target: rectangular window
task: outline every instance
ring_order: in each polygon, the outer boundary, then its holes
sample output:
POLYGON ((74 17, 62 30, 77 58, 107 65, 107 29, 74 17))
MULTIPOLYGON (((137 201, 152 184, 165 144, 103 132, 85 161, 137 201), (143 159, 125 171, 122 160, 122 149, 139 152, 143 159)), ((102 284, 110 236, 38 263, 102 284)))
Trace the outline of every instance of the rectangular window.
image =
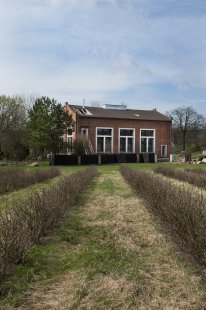
POLYGON ((141 152, 146 152, 147 150, 147 139, 145 138, 141 138, 141 152))
POLYGON ((122 153, 133 153, 134 151, 134 129, 119 128, 119 152, 122 153))
POLYGON ((104 151, 104 137, 97 137, 97 153, 103 153, 104 151))
POLYGON ((67 154, 70 154, 72 152, 73 144, 73 136, 71 135, 67 135, 67 154))
POLYGON ((154 130, 146 130, 142 129, 141 131, 141 135, 144 136, 153 137, 154 135, 154 130))
POLYGON ((167 157, 167 145, 161 145, 161 156, 163 157, 167 157))
POLYGON ((134 144, 134 138, 132 137, 133 138, 128 137, 127 142, 127 152, 129 153, 133 153, 134 151, 134 146, 133 148, 134 144))
POLYGON ((144 153, 144 152, 149 153, 154 153, 155 145, 155 130, 153 129, 141 129, 140 134, 141 148, 141 152, 144 153))
POLYGON ((112 153, 112 141, 113 129, 111 128, 96 128, 96 149, 97 153, 112 153))
POLYGON ((67 154, 71 154, 73 150, 73 131, 72 127, 68 127, 70 128, 67 128, 66 142, 66 146, 67 154))
POLYGON ((106 136, 112 136, 112 129, 108 128, 97 128, 97 135, 106 136))
POLYGON ((82 127, 81 130, 81 135, 86 138, 88 138, 88 128, 86 127, 82 127))

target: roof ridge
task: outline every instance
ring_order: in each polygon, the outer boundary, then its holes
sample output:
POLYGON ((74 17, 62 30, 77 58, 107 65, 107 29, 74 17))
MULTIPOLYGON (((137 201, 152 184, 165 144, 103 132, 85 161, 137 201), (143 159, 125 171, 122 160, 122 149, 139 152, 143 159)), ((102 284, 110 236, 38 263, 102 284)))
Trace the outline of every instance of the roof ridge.
POLYGON ((133 109, 122 109, 124 110, 118 109, 109 109, 101 107, 96 107, 77 105, 70 105, 71 109, 72 109, 81 117, 93 118, 118 119, 142 120, 155 121, 172 121, 169 117, 158 111, 153 109, 149 110, 133 109), (81 110, 83 109, 88 111, 84 113, 77 110, 81 110))

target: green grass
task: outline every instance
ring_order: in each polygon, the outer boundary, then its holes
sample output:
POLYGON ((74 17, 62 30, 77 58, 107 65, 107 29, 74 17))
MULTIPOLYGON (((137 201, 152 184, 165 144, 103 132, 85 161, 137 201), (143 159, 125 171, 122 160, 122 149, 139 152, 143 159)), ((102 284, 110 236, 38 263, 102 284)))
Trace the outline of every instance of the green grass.
MULTIPOLYGON (((132 285, 132 295, 126 296, 123 304, 118 304, 122 291, 116 296, 115 307, 113 299, 104 292, 98 292, 93 295, 92 304, 92 309, 97 309, 103 307, 103 309, 120 309, 127 304, 135 309, 137 300, 141 298, 150 298, 160 284, 165 303, 168 298, 168 294, 180 286, 180 291, 185 285, 186 289, 194 292, 193 281, 190 288, 190 277, 194 277, 197 271, 195 267, 186 261, 171 245, 167 247, 157 231, 152 219, 147 213, 145 209, 135 205, 131 208, 128 204, 128 199, 133 200, 133 193, 128 188, 118 177, 119 164, 97 166, 99 175, 89 186, 87 191, 73 208, 53 235, 48 238, 42 240, 42 244, 32 247, 28 253, 23 264, 17 266, 13 274, 5 284, 0 301, 0 309, 8 309, 13 305, 21 305, 26 292, 30 292, 37 287, 44 287, 52 283, 58 283, 66 275, 70 276, 71 272, 82 272, 86 276, 85 284, 77 285, 76 292, 76 301, 71 309, 80 309, 81 301, 95 290, 94 282, 96 278, 112 277, 121 283, 121 279, 132 285), (173 261, 176 269, 180 269, 180 275, 173 271, 171 266, 168 272, 168 265, 173 266, 173 261), (122 243, 125 237, 131 243, 131 247, 122 243), (189 280, 180 280, 188 273, 189 280), (91 205, 95 200, 97 204, 93 210, 91 205), (110 205, 104 204, 107 196, 110 205), (165 273, 159 271, 165 268, 165 273)), ((85 168, 85 166, 59 166, 63 173, 71 173, 85 168)), ((137 169, 153 169, 155 164, 126 164, 137 169)), ((200 283, 196 281, 195 288, 200 296, 204 296, 204 291, 200 283)), ((125 291, 123 283, 121 290, 125 291)), ((187 295, 180 297, 187 299, 187 295)))
MULTIPOLYGON (((14 191, 2 194, 0 194, 0 210, 4 209, 10 205, 15 204, 15 202, 23 201, 30 197, 34 192, 41 190, 44 188, 47 188, 55 185, 64 174, 71 174, 77 172, 81 170, 86 169, 86 166, 57 166, 57 170, 58 168, 62 173, 63 174, 59 176, 42 182, 27 186, 26 188, 22 188, 14 191)), ((41 169, 42 170, 50 169, 50 168, 51 167, 47 165, 49 164, 37 167, 29 167, 29 169, 37 170, 41 169)), ((19 170, 23 168, 28 169, 28 167, 22 164, 18 166, 19 170)), ((7 167, 0 167, 0 169, 7 169, 7 167)), ((16 166, 12 166, 15 168, 16 170, 16 166)), ((12 168, 11 165, 10 168, 12 168)))
POLYGON ((53 186, 58 182, 61 177, 62 176, 58 176, 49 180, 39 183, 34 184, 29 186, 25 188, 22 188, 18 190, 11 192, 5 193, 0 195, 0 208, 1 210, 5 208, 10 205, 15 204, 15 202, 23 201, 30 197, 31 196, 33 192, 41 190, 48 187, 53 186))
MULTIPOLYGON (((140 262, 135 252, 129 252, 122 247, 116 245, 111 233, 105 227, 101 226, 92 227, 84 224, 79 216, 85 201, 84 196, 79 203, 73 209, 71 213, 63 223, 56 235, 53 236, 44 244, 32 247, 28 253, 26 258, 24 264, 17 266, 14 273, 5 284, 4 291, 5 296, 0 299, 0 307, 9 303, 14 304, 19 302, 22 297, 22 294, 32 286, 34 282, 40 282, 45 283, 64 274, 67 271, 82 269, 87 270, 89 279, 93 278, 96 274, 106 274, 115 273, 120 274, 127 273, 128 277, 139 278, 138 272, 134 273, 129 271, 131 265, 139 267, 140 262)), ((100 218, 106 217, 106 213, 100 214, 100 218)), ((93 183, 90 188, 90 192, 95 184, 93 183)))
MULTIPOLYGON (((101 227, 92 228, 84 225, 79 217, 79 213, 85 202, 85 198, 83 196, 81 200, 73 209, 71 213, 62 225, 57 234, 53 236, 44 244, 32 247, 28 253, 26 258, 24 264, 17 266, 14 273, 5 284, 4 291, 5 295, 0 302, 0 307, 8 303, 17 303, 22 296, 22 294, 30 288, 34 282, 46 282, 63 274, 68 270, 75 270, 79 268, 90 268, 89 276, 91 276, 98 272, 106 273, 116 271, 122 272, 124 264, 119 258, 121 257, 123 249, 115 248, 115 253, 113 248, 114 244, 111 242, 111 238, 108 232, 101 227), (74 247, 78 246, 80 245, 79 249, 74 251, 74 247), (103 236, 104 241, 101 241, 101 236, 103 236), (118 263, 116 266, 116 260, 118 258, 118 263)), ((63 167, 63 171, 74 172, 74 169, 70 169, 63 167)), ((95 186, 94 181, 89 188, 91 192, 95 186)), ((110 183, 105 186, 110 192, 110 183)), ((131 264, 134 257, 130 261, 131 264)))
MULTIPOLYGON (((17 190, 13 192, 0 195, 0 208, 3 209, 15 201, 20 199, 23 200, 31 196, 32 193, 38 190, 41 190, 42 187, 49 187, 54 185, 59 179, 59 177, 50 180, 29 186, 26 188, 17 190)), ((104 174, 106 175, 119 170, 120 164, 110 164, 106 165, 96 165, 97 169, 100 174, 104 174)), ((89 165, 71 165, 67 166, 55 166, 59 169, 64 173, 69 174, 74 173, 87 168, 89 165)), ((204 168, 204 165, 193 165, 173 163, 162 163, 159 165, 163 165, 171 167, 175 169, 191 168, 196 169, 200 169, 204 168)), ((132 168, 137 169, 151 170, 158 164, 150 163, 128 163, 124 164, 132 168)), ((16 166, 9 166, 16 168, 16 167, 23 168, 21 167, 37 170, 41 169, 42 170, 49 169, 50 167, 47 162, 40 162, 40 167, 28 167, 28 165, 21 163, 16 166)), ((116 185, 114 185, 111 180, 101 185, 103 190, 104 188, 106 193, 111 195, 113 190, 116 185)), ((7 167, 0 167, 0 169, 7 169, 7 167)))

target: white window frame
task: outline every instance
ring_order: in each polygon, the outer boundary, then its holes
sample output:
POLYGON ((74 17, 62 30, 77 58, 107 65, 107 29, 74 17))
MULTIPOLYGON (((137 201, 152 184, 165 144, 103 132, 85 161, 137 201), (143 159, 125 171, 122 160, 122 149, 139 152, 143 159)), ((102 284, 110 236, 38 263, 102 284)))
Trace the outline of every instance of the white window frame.
POLYGON ((163 157, 167 157, 168 148, 166 144, 162 144, 161 147, 161 156, 163 157), (163 148, 164 146, 166 151, 164 152, 167 154, 163 154, 163 148))
MULTIPOLYGON (((142 152, 141 147, 141 138, 152 138, 154 139, 154 143, 153 145, 154 149, 153 153, 155 153, 156 149, 156 130, 152 128, 140 128, 140 153, 145 153, 145 152, 142 152), (154 135, 152 136, 142 136, 141 133, 142 130, 149 130, 154 132, 154 135)), ((148 152, 148 141, 146 147, 146 152, 147 154, 148 152)))
MULTIPOLYGON (((110 137, 111 139, 111 155, 113 152, 113 128, 111 127, 96 127, 96 154, 97 152, 97 138, 100 137, 104 137, 102 138, 106 137, 110 137), (97 135, 98 128, 99 129, 111 129, 111 136, 101 135, 97 135)), ((105 151, 105 140, 107 139, 104 139, 104 143, 103 148, 104 149, 102 153, 101 151, 101 154, 107 153, 105 151)))
POLYGON ((125 138, 126 138, 126 148, 126 152, 121 152, 123 154, 127 154, 125 153, 131 154, 131 153, 127 151, 128 149, 128 140, 127 138, 133 138, 133 148, 132 153, 135 153, 135 128, 119 128, 118 133, 118 152, 120 153, 120 137, 125 138), (133 136, 120 136, 120 130, 133 130, 133 136))

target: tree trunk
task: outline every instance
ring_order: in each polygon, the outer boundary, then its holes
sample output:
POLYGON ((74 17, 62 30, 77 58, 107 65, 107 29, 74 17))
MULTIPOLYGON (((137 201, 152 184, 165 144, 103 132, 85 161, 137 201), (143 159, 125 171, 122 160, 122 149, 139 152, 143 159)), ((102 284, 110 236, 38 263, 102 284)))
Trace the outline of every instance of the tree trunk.
POLYGON ((183 131, 183 151, 185 151, 186 147, 186 133, 187 132, 183 131))

